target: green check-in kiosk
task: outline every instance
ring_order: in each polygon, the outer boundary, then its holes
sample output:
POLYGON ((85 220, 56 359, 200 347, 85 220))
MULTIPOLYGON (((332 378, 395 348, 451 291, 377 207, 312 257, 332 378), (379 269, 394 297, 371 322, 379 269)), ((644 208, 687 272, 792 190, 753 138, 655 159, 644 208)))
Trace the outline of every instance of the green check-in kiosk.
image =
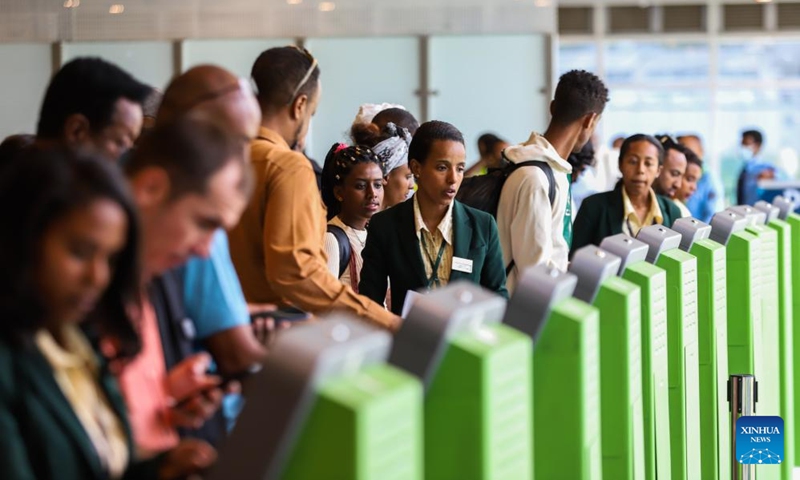
POLYGON ((778 306, 778 323, 779 361, 778 380, 780 392, 780 415, 784 421, 784 457, 781 464, 782 472, 782 478, 790 480, 793 474, 795 441, 794 382, 794 357, 792 347, 793 326, 792 285, 792 253, 791 249, 793 232, 792 226, 781 217, 781 209, 776 205, 763 201, 759 201, 754 205, 755 209, 764 213, 767 217, 766 226, 777 234, 777 257, 778 269, 777 284, 778 306))
MULTIPOLYGON (((779 217, 791 226, 791 231, 789 252, 793 260, 800 259, 800 215, 794 213, 795 209, 794 203, 780 195, 773 200, 773 205, 779 208, 779 217)), ((794 352, 800 351, 800 267, 794 265, 789 271, 789 280, 791 284, 790 296, 791 300, 791 320, 790 325, 796 325, 791 334, 792 342, 789 349, 794 352)), ((791 374, 793 378, 794 412, 797 412, 800 407, 797 403, 800 399, 800 354, 794 354, 791 374)), ((800 442, 795 439, 794 448, 794 466, 800 466, 800 442)), ((793 422, 794 432, 800 431, 800 415, 793 413, 794 417, 793 422)), ((785 419, 785 425, 789 425, 789 421, 785 419)), ((784 374, 789 373, 784 370, 784 374)))
POLYGON ((292 479, 371 480, 398 479, 419 480, 423 479, 422 422, 423 389, 418 379, 386 363, 391 343, 390 334, 358 320, 339 315, 332 315, 317 323, 295 327, 279 334, 261 371, 247 381, 247 401, 234 429, 221 449, 219 460, 207 480, 249 479, 292 479))
POLYGON ((641 334, 642 388, 645 459, 645 479, 652 480, 658 478, 671 478, 669 391, 667 338, 666 283, 666 271, 645 261, 649 251, 648 245, 623 234, 619 234, 605 238, 599 247, 621 258, 620 276, 639 287, 641 295, 641 334))
POLYGON ((622 259, 595 246, 587 246, 575 252, 569 270, 578 278, 574 297, 593 305, 599 310, 602 453, 603 478, 626 480, 645 479, 645 470, 642 391, 641 342, 641 294, 638 286, 618 276, 622 259))
MULTIPOLYGON (((769 208, 767 213, 750 206, 736 206, 729 209, 748 218, 747 231, 755 235, 761 243, 756 253, 756 285, 759 291, 761 318, 761 331, 757 332, 760 342, 760 347, 756 354, 755 375, 758 382, 758 396, 757 415, 780 415, 781 394, 780 383, 781 362, 779 304, 778 259, 778 232, 766 226, 772 212, 769 208)), ((779 469, 763 469, 759 473, 759 478, 781 478, 779 469)))
POLYGON ((524 271, 513 295, 509 301, 504 323, 525 333, 533 339, 534 395, 534 473, 537 480, 590 480, 602 478, 601 453, 599 340, 597 308, 572 297, 578 280, 574 275, 539 265, 524 271))
MULTIPOLYGON (((712 227, 693 218, 682 218, 673 223, 672 229, 681 234, 681 250, 689 252, 697 259, 698 343, 699 370, 701 465, 702 473, 701 478, 730 478, 730 438, 728 404, 726 397, 728 376, 726 250, 723 245, 710 239, 712 227)), ((730 222, 730 216, 719 215, 713 219, 717 222, 730 222)))
POLYGON ((669 385, 672 479, 690 480, 701 477, 700 452, 699 372, 697 314, 697 261, 694 256, 680 249, 681 234, 662 225, 651 225, 640 230, 637 239, 647 244, 649 248, 647 261, 665 270, 667 277, 667 330, 669 385))
POLYGON ((425 479, 515 479, 526 480, 532 478, 532 430, 531 421, 532 341, 529 336, 501 323, 506 306, 506 300, 469 282, 454 282, 443 288, 417 298, 394 340, 389 362, 422 380, 425 390, 424 413, 425 479))
POLYGON ((762 316, 761 305, 761 289, 757 282, 760 278, 757 263, 760 257, 761 240, 746 229, 750 220, 734 211, 727 210, 716 214, 712 220, 712 232, 711 239, 726 246, 727 274, 728 351, 729 375, 748 374, 755 375, 757 362, 761 357, 761 320, 762 316), (723 223, 715 220, 727 215, 730 221, 723 223))

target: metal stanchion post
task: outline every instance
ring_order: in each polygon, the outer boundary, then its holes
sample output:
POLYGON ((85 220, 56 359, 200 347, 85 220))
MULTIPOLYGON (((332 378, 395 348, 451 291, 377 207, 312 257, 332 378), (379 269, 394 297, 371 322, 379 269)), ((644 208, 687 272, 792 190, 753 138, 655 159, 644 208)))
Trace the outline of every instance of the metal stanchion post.
POLYGON ((736 422, 740 416, 751 416, 755 414, 755 405, 757 401, 757 383, 754 376, 749 374, 742 375, 730 375, 728 383, 728 398, 730 405, 731 421, 730 425, 731 437, 731 470, 732 480, 755 480, 755 465, 744 465, 738 462, 736 451, 736 422))

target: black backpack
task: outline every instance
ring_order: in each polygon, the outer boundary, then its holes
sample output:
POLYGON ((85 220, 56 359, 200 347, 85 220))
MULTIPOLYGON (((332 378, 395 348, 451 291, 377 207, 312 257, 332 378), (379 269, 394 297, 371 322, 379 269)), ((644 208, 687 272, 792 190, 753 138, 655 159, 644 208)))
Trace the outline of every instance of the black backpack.
POLYGON ((484 175, 465 178, 458 191, 456 199, 469 206, 489 213, 496 218, 499 200, 504 183, 513 172, 519 168, 533 166, 540 168, 548 178, 549 186, 548 196, 552 207, 555 203, 556 191, 556 184, 551 166, 547 162, 534 160, 517 163, 508 162, 503 155, 505 165, 499 168, 491 169, 484 175))
MULTIPOLYGON (((533 166, 540 168, 545 174, 549 182, 548 196, 552 208, 555 202, 556 192, 556 183, 552 168, 547 162, 534 160, 517 163, 508 162, 503 152, 504 167, 490 169, 487 174, 464 179, 455 198, 468 206, 490 213, 496 219, 499 200, 505 181, 518 168, 533 166)), ((516 265, 513 258, 506 268, 507 277, 516 265)))
POLYGON ((327 232, 333 234, 337 241, 339 249, 339 272, 337 278, 341 278, 349 265, 351 254, 352 256, 352 250, 350 242, 344 230, 338 226, 327 224, 327 232))

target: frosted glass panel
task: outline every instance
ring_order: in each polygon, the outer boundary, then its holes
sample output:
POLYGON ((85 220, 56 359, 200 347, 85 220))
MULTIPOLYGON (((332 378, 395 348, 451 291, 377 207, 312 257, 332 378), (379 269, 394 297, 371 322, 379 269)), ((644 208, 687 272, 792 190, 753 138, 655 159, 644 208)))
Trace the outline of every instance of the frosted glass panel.
POLYGON ((403 105, 419 119, 419 100, 415 93, 419 80, 418 39, 411 37, 390 38, 328 39, 311 39, 305 45, 318 60, 321 70, 322 96, 318 110, 313 122, 307 151, 309 156, 321 164, 327 151, 334 142, 347 140, 347 134, 361 104, 386 102, 403 105))
POLYGON ((0 72, 0 83, 3 87, 0 91, 0 139, 12 134, 21 133, 34 133, 43 96, 51 75, 51 50, 49 44, 14 44, 10 45, 0 45, 0 65, 4 65, 0 72))
POLYGON ((430 99, 430 118, 452 123, 464 133, 467 145, 468 165, 478 159, 476 142, 479 135, 490 130, 513 144, 526 141, 532 130, 541 131, 547 126, 549 97, 546 92, 547 78, 547 60, 545 54, 545 37, 541 35, 510 35, 506 36, 451 36, 431 37, 430 42, 429 67, 431 89, 439 92, 430 99))
POLYGON ((605 50, 605 75, 609 84, 617 83, 651 85, 680 82, 699 82, 709 80, 710 50, 707 42, 644 42, 623 40, 607 43, 605 50))
POLYGON ((707 139, 710 132, 711 118, 711 97, 708 89, 663 89, 659 90, 611 88, 611 99, 602 117, 603 132, 609 136, 604 140, 610 140, 620 135, 627 136, 638 133, 644 133, 654 135, 663 133, 674 134, 696 133, 707 139))
POLYGON ((119 66, 130 73, 139 80, 152 86, 163 89, 173 76, 172 44, 168 42, 83 42, 79 43, 65 43, 63 50, 63 62, 65 63, 76 57, 83 56, 98 56, 119 66))
POLYGON ((249 78, 253 63, 262 52, 270 48, 294 44, 293 39, 261 39, 257 40, 188 40, 183 42, 183 59, 182 72, 196 65, 203 64, 214 64, 227 69, 240 77, 249 78))
POLYGON ((574 69, 589 71, 597 74, 598 54, 597 43, 580 43, 578 44, 561 44, 559 47, 559 55, 557 69, 560 75, 574 69))

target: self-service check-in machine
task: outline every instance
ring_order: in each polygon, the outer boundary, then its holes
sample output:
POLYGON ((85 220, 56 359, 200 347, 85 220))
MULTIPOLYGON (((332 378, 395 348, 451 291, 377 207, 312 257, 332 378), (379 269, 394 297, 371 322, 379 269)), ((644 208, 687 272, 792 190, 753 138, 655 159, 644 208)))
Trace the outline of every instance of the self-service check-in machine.
POLYGON ((587 246, 574 253, 569 271, 578 277, 574 297, 593 305, 598 309, 599 315, 601 400, 602 460, 603 478, 633 480, 645 478, 645 451, 642 396, 641 289, 636 285, 618 276, 621 265, 621 258, 595 246, 587 246))
POLYGON ((644 419, 645 479, 671 478, 669 393, 667 338, 666 275, 664 270, 646 261, 649 249, 647 244, 623 234, 619 234, 604 239, 599 247, 621 258, 621 263, 619 275, 639 287, 641 294, 641 322, 642 394, 644 419))
MULTIPOLYGON (((781 217, 781 205, 785 209, 792 204, 784 201, 781 196, 774 199, 783 203, 779 206, 762 201, 757 202, 754 207, 766 215, 766 226, 775 232, 777 237, 777 257, 778 269, 777 284, 778 308, 778 328, 777 339, 779 343, 779 363, 778 380, 780 392, 779 404, 780 414, 784 421, 784 457, 781 464, 782 478, 791 479, 793 474, 795 446, 795 420, 794 379, 794 356, 792 346, 793 331, 792 278, 792 246, 793 228, 787 220, 788 212, 781 217)), ((765 343, 769 340, 765 337, 765 343)))
MULTIPOLYGON (((692 254, 697 260, 697 298, 700 416, 701 466, 702 478, 730 478, 730 438, 728 406, 726 393, 728 377, 726 248, 711 238, 712 227, 693 218, 682 218, 674 223, 672 229, 681 234, 681 249, 692 254)), ((721 215, 716 218, 717 222, 733 222, 730 216, 721 215)))
MULTIPOLYGON (((780 415, 780 400, 781 396, 780 383, 780 337, 778 271, 778 233, 765 225, 774 212, 768 208, 766 212, 750 206, 738 206, 727 209, 741 215, 748 219, 746 231, 754 235, 759 241, 759 246, 755 252, 756 264, 754 270, 757 301, 755 308, 760 311, 760 322, 755 324, 757 337, 755 369, 755 374, 758 384, 758 415, 780 415)), ((780 469, 761 469, 758 476, 765 479, 780 478, 780 469)))
POLYGON ((647 244, 649 248, 647 261, 665 270, 667 278, 667 335, 669 372, 672 479, 690 480, 701 478, 699 373, 697 311, 697 261, 694 256, 680 249, 682 237, 678 232, 661 225, 651 225, 640 230, 637 239, 647 244))
POLYGON ((343 315, 331 315, 317 323, 294 327, 278 335, 261 371, 247 381, 247 401, 235 427, 223 446, 216 466, 207 478, 211 480, 290 479, 372 480, 397 479, 419 480, 423 479, 422 420, 423 389, 420 380, 386 363, 391 345, 389 333, 343 315))
MULTIPOLYGON (((779 217, 791 226, 790 256, 794 260, 800 259, 800 216, 794 212, 795 206, 790 200, 782 196, 778 196, 773 201, 773 205, 779 209, 779 217)), ((800 268, 792 264, 789 274, 791 282, 791 291, 792 325, 800 325, 800 268)), ((792 370, 795 413, 800 408, 797 404, 800 399, 800 354, 794 354, 792 370)), ((794 353, 800 351, 800 326, 792 328, 792 344, 790 348, 794 353)), ((794 446, 794 466, 800 466, 800 442, 795 439, 794 446)), ((800 415, 793 413, 794 432, 800 431, 800 415)), ((789 422, 785 420, 785 426, 789 422)))
POLYGON ((576 276, 540 265, 524 271, 513 295, 509 301, 504 323, 530 336, 534 342, 533 364, 534 370, 533 404, 534 420, 534 472, 537 479, 565 479, 588 480, 602 478, 601 453, 599 339, 598 309, 572 296, 577 284, 576 276))
POLYGON ((426 389, 424 407, 425 479, 530 479, 532 474, 532 427, 531 423, 532 341, 529 336, 501 323, 506 307, 506 300, 469 282, 454 282, 443 288, 417 298, 394 340, 389 362, 421 379, 426 389))

